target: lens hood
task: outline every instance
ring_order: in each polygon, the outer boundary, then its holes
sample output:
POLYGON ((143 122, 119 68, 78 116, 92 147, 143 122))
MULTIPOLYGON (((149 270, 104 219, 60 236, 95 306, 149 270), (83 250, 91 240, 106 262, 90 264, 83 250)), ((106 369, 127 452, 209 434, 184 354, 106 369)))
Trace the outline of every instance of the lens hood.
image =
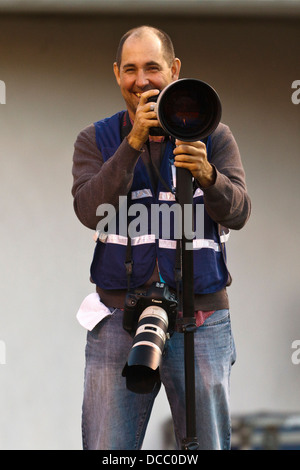
POLYGON ((161 126, 167 134, 177 139, 190 142, 204 139, 214 131, 220 122, 222 111, 220 99, 216 91, 207 83, 197 79, 183 78, 170 83, 167 87, 162 90, 157 100, 156 112, 161 126))

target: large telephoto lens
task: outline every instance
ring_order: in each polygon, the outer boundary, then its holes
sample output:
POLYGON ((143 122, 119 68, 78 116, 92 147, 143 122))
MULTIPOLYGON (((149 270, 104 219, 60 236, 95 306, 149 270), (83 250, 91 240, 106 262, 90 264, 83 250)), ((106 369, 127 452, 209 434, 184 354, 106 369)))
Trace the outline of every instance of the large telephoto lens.
POLYGON ((123 376, 127 376, 127 388, 137 393, 148 393, 152 391, 155 384, 159 379, 159 368, 162 359, 162 355, 167 337, 168 323, 168 316, 163 308, 156 306, 148 306, 142 313, 139 318, 136 333, 134 337, 133 344, 128 357, 127 363, 123 371, 123 376))
POLYGON ((221 103, 218 95, 214 89, 206 83, 200 80, 187 78, 175 81, 168 85, 160 94, 157 101, 157 115, 160 123, 165 132, 175 138, 188 142, 200 140, 205 138, 212 133, 220 122, 221 114, 221 103))

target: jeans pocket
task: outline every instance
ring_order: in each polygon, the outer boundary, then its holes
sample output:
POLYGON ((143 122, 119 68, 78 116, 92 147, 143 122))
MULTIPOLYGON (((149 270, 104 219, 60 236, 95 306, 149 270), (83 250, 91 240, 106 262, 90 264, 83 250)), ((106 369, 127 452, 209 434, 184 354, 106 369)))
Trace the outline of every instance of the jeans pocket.
POLYGON ((222 323, 230 322, 230 316, 229 309, 219 309, 221 310, 217 310, 211 315, 206 319, 202 326, 213 326, 222 323))
POLYGON ((203 334, 213 342, 216 348, 221 348, 225 357, 223 358, 227 357, 231 365, 235 364, 236 358, 236 351, 235 344, 232 332, 230 314, 229 309, 221 309, 215 311, 212 315, 208 317, 200 328, 200 331, 203 327, 203 334))

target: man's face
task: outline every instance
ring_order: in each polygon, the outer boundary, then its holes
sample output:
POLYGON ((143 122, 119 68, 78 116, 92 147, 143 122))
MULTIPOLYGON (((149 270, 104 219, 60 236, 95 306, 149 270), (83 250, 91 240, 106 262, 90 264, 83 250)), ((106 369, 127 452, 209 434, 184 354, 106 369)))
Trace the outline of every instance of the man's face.
POLYGON ((127 39, 123 46, 120 70, 115 62, 114 67, 114 72, 131 118, 133 119, 138 105, 141 93, 153 89, 157 89, 161 90, 173 81, 178 79, 180 67, 180 61, 176 58, 172 65, 168 64, 164 56, 161 42, 156 35, 150 33, 146 33, 140 37, 132 36, 127 39))

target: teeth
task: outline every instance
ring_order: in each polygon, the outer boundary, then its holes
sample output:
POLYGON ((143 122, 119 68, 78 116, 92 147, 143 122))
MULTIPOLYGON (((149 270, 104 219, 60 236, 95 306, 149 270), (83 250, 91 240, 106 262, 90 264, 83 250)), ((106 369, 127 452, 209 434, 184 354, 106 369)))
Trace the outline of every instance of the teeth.
POLYGON ((135 94, 139 99, 141 97, 141 93, 135 93, 135 94))

